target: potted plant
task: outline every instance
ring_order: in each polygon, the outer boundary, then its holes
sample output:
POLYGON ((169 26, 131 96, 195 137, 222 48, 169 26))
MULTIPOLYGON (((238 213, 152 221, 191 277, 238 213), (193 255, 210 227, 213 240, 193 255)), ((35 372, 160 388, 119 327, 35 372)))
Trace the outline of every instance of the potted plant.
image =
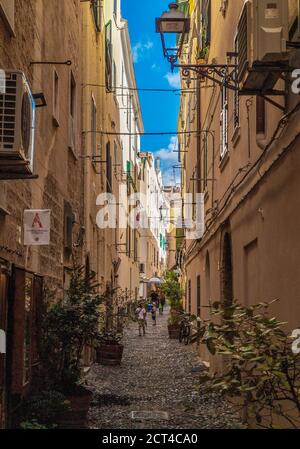
POLYGON ((249 306, 244 306, 235 301, 230 304, 223 301, 210 304, 210 318, 200 326, 197 337, 199 342, 205 345, 212 356, 222 357, 224 361, 221 372, 213 373, 209 376, 205 375, 200 381, 211 389, 216 389, 223 393, 226 399, 231 401, 244 418, 245 423, 249 423, 251 427, 270 428, 292 428, 299 429, 300 413, 300 355, 297 349, 297 336, 287 332, 287 324, 274 316, 270 306, 277 301, 263 302, 249 306))
POLYGON ((179 339, 180 329, 180 324, 181 318, 179 312, 176 314, 171 314, 171 315, 168 320, 168 328, 169 338, 172 339, 179 339))
POLYGON ((92 393, 84 386, 81 377, 81 360, 83 351, 86 346, 91 345, 98 333, 100 314, 99 307, 102 302, 102 298, 98 293, 98 287, 94 282, 94 276, 86 274, 84 267, 73 267, 69 288, 65 292, 63 300, 49 306, 43 324, 43 339, 41 356, 44 380, 48 386, 64 394, 70 403, 70 411, 61 415, 60 427, 69 428, 78 428, 85 427, 86 418, 92 397, 92 393))
POLYGON ((70 410, 70 403, 62 393, 51 390, 44 390, 46 391, 33 392, 27 397, 22 400, 18 412, 17 421, 15 424, 17 428, 26 429, 53 429, 57 427, 61 416, 70 410))
POLYGON ((164 276, 165 280, 163 284, 161 285, 161 289, 165 295, 166 298, 171 308, 171 314, 178 311, 182 311, 182 301, 183 291, 180 284, 179 279, 179 274, 173 271, 169 271, 164 276))
POLYGON ((110 332, 105 332, 99 336, 98 345, 96 345, 96 359, 97 363, 104 365, 108 365, 113 366, 120 365, 121 363, 124 347, 121 342, 122 338, 122 334, 116 333, 112 331, 110 332))
POLYGON ((127 306, 126 301, 126 294, 118 288, 114 289, 108 288, 104 295, 106 307, 106 313, 102 329, 95 340, 94 345, 96 352, 96 362, 105 365, 116 366, 121 364, 124 347, 122 343, 124 324, 126 315, 125 311, 127 306))
POLYGON ((208 57, 209 51, 209 47, 205 46, 199 50, 197 57, 197 63, 200 65, 207 64, 208 57))

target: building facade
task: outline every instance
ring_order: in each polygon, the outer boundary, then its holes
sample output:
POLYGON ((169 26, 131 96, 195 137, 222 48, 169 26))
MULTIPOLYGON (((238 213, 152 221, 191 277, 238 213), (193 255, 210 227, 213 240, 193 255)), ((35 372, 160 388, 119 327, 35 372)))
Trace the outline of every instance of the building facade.
MULTIPOLYGON (((183 192, 197 192, 205 194, 205 232, 202 240, 186 241, 181 248, 184 255, 183 271, 186 289, 185 306, 188 311, 205 319, 209 318, 207 306, 212 302, 221 300, 230 303, 234 300, 249 305, 263 301, 280 300, 273 307, 273 313, 288 323, 289 331, 299 327, 299 266, 297 262, 298 246, 297 231, 300 225, 300 218, 298 212, 299 194, 298 171, 300 162, 299 145, 299 97, 291 91, 291 78, 264 78, 259 74, 251 80, 251 72, 239 64, 243 59, 243 35, 248 37, 248 68, 256 59, 266 61, 259 52, 266 50, 256 44, 260 38, 260 24, 264 23, 265 29, 279 24, 280 39, 274 42, 273 50, 267 50, 269 61, 295 68, 298 55, 291 47, 281 48, 283 40, 299 41, 299 34, 297 25, 299 14, 296 1, 267 3, 259 2, 204 0, 200 2, 190 2, 188 13, 191 19, 191 30, 185 50, 183 62, 198 64, 238 64, 237 78, 232 78, 232 84, 238 84, 238 90, 227 88, 226 83, 220 84, 201 76, 194 82, 199 83, 192 100, 182 96, 179 127, 186 130, 190 122, 198 134, 182 144, 183 169, 182 174, 183 192), (276 90, 285 92, 284 96, 270 97, 266 94, 268 83, 276 90), (252 89, 249 93, 250 80, 252 89)), ((209 354, 201 347, 201 358, 209 361, 209 354)))
POLYGON ((155 158, 153 154, 148 152, 140 152, 141 164, 141 178, 140 183, 141 203, 141 222, 143 226, 140 230, 141 235, 139 244, 140 248, 140 298, 146 299, 149 295, 152 285, 147 282, 152 278, 157 277, 162 278, 167 265, 167 229, 169 217, 169 209, 162 183, 162 177, 159 165, 159 160, 155 158))
POLYGON ((81 84, 80 43, 81 37, 80 2, 42 1, 0 0, 0 66, 7 84, 1 92, 1 121, 0 130, 2 171, 0 185, 1 196, 0 255, 1 259, 0 328, 6 332, 6 354, 0 354, 0 420, 2 427, 9 425, 9 418, 21 399, 31 388, 38 359, 38 317, 42 302, 43 283, 56 289, 58 296, 62 296, 66 272, 72 266, 74 258, 81 263, 82 249, 80 236, 84 227, 81 188, 82 183, 81 146, 81 84), (50 244, 45 246, 24 246, 24 210, 34 210, 50 210, 51 215, 50 234, 50 244), (19 152, 17 137, 13 138, 11 123, 15 128, 15 136, 20 132, 19 112, 22 118, 22 140, 23 148, 33 142, 33 131, 35 135, 34 153, 26 154, 33 164, 32 173, 28 173, 28 162, 21 151, 17 156, 22 162, 12 161, 11 154, 19 152), (46 100, 46 107, 38 108, 27 100, 33 96, 46 100), (18 100, 25 85, 27 90, 23 95, 23 106, 20 110, 18 100), (29 113, 32 121, 28 129, 29 113), (13 84, 19 79, 23 81, 19 84, 13 84))
MULTIPOLYGON (((144 131, 131 51, 128 24, 121 16, 121 1, 101 0, 90 1, 70 0, 0 0, 0 288, 0 428, 13 426, 12 417, 22 398, 31 392, 39 362, 38 346, 41 327, 41 315, 49 299, 47 292, 51 291, 57 300, 62 299, 69 284, 74 264, 85 266, 86 273, 94 272, 101 293, 108 292, 108 306, 114 306, 118 287, 125 291, 128 303, 139 298, 141 265, 145 263, 147 278, 162 274, 166 256, 165 235, 163 225, 146 230, 129 227, 127 220, 132 211, 137 225, 140 217, 138 200, 129 203, 129 197, 139 192, 141 188, 145 191, 148 214, 152 213, 151 202, 155 201, 157 219, 161 202, 162 188, 161 174, 151 155, 151 165, 140 156, 140 135, 144 131), (50 234, 49 242, 42 245, 37 240, 25 245, 25 223, 35 237, 40 229, 50 234), (111 205, 113 212, 106 223, 106 207, 111 205), (34 214, 33 224, 27 222, 27 211, 34 214), (40 220, 44 213, 50 220, 49 226, 40 220), (151 241, 152 247, 143 245, 151 241)), ((85 348, 83 355, 83 365, 88 366, 94 361, 93 349, 85 348)))
POLYGON ((119 105, 121 130, 122 160, 119 169, 121 180, 121 187, 119 195, 119 200, 122 217, 127 219, 119 223, 119 232, 118 249, 121 261, 120 270, 119 284, 125 292, 128 301, 132 300, 137 301, 139 296, 139 284, 140 262, 139 241, 141 234, 136 222, 134 215, 138 202, 137 194, 140 190, 140 161, 139 157, 140 149, 140 135, 144 130, 138 91, 135 76, 131 47, 128 22, 117 13, 116 18, 118 26, 118 40, 115 45, 118 50, 117 71, 116 80, 119 87, 117 100, 119 105))

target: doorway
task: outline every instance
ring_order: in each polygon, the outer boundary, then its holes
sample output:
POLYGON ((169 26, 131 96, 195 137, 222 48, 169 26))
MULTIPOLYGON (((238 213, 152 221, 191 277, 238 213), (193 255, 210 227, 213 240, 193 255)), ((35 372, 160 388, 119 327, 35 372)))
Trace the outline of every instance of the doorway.
POLYGON ((222 266, 221 285, 221 298, 224 303, 229 306, 232 305, 234 299, 233 292, 233 278, 232 255, 232 249, 231 236, 227 231, 224 235, 223 240, 222 266))
POLYGON ((6 409, 7 405, 6 386, 6 345, 7 323, 7 297, 8 275, 6 271, 6 267, 0 264, 0 429, 5 428, 6 420, 6 409))

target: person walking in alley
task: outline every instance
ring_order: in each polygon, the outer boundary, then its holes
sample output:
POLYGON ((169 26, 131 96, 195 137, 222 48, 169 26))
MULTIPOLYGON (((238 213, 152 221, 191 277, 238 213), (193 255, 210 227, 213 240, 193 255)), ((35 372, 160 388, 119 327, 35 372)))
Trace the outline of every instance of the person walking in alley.
POLYGON ((156 320, 157 306, 155 301, 153 304, 153 307, 151 313, 152 315, 152 319, 153 325, 156 325, 156 320))
POLYGON ((159 296, 157 292, 154 290, 153 289, 150 295, 151 301, 154 305, 154 303, 158 304, 159 300, 159 296))
POLYGON ((139 334, 139 336, 142 336, 142 330, 144 336, 146 333, 146 315, 147 313, 144 304, 140 304, 138 308, 136 310, 136 314, 138 318, 139 334))
POLYGON ((163 292, 164 291, 160 291, 160 298, 159 303, 161 314, 163 314, 163 312, 165 304, 165 296, 163 292))

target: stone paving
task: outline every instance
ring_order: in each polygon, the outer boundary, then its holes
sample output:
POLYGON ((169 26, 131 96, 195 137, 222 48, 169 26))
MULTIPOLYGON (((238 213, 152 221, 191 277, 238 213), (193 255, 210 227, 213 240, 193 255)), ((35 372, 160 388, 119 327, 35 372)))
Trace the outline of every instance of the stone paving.
POLYGON ((168 339, 167 312, 162 316, 158 316, 157 326, 153 326, 149 315, 147 322, 147 333, 145 337, 139 337, 136 323, 132 323, 125 332, 124 341, 124 353, 121 367, 108 367, 97 364, 93 366, 87 377, 88 384, 95 394, 89 414, 89 427, 96 429, 207 429, 238 428, 242 427, 235 412, 217 393, 208 393, 204 391, 197 380, 199 373, 205 369, 199 358, 191 346, 183 346, 176 340, 168 339))

